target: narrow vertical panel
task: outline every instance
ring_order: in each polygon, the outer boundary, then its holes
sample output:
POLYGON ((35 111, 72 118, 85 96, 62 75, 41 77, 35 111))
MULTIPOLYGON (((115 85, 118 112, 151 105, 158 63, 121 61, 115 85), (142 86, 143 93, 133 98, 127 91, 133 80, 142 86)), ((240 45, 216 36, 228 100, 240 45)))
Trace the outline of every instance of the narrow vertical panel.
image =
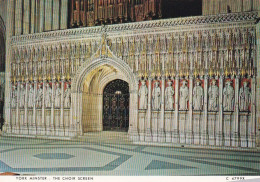
POLYGON ((68 14, 68 0, 62 0, 61 3, 61 9, 60 13, 61 11, 60 20, 60 29, 65 29, 67 28, 68 14))
POLYGON ((258 0, 253 0, 253 10, 255 11, 259 11, 260 9, 260 1, 258 0))
POLYGON ((247 12, 248 11, 252 11, 252 0, 243 0, 243 11, 247 12))
POLYGON ((44 31, 44 27, 45 13, 45 6, 44 8, 45 4, 45 0, 41 0, 37 2, 39 2, 39 18, 38 16, 39 20, 39 31, 37 32, 42 32, 44 31))
POLYGON ((36 0, 31 0, 31 14, 30 19, 31 17, 30 24, 30 33, 35 33, 35 18, 36 12, 35 14, 36 6, 36 2, 35 4, 36 0))
POLYGON ((22 33, 22 0, 16 0, 15 9, 15 35, 21 35, 22 33))
POLYGON ((52 30, 52 8, 53 8, 52 4, 52 0, 45 0, 45 24, 44 22, 45 31, 49 31, 52 30))
POLYGON ((53 0, 53 15, 52 19, 53 17, 52 23, 53 21, 53 26, 52 30, 58 30, 60 26, 60 22, 59 20, 60 16, 59 12, 60 14, 60 1, 58 0, 53 0))
POLYGON ((23 16, 23 34, 29 34, 30 26, 30 0, 24 0, 23 16))

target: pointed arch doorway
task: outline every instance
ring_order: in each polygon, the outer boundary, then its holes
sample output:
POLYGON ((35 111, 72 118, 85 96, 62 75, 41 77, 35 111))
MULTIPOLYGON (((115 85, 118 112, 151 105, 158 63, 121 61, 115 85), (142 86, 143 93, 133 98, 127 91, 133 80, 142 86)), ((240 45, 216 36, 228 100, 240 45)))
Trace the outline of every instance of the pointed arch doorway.
POLYGON ((103 131, 128 131, 129 125, 129 87, 128 83, 122 80, 118 79, 117 79, 108 83, 105 87, 103 93, 103 131))

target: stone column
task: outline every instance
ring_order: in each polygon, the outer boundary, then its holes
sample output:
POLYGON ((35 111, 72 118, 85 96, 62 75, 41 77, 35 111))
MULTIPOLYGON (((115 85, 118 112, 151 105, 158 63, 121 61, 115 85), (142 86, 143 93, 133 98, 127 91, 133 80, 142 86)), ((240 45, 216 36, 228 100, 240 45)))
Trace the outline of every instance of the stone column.
POLYGON ((166 141, 165 130, 165 76, 162 76, 161 93, 161 111, 160 113, 161 115, 159 123, 158 140, 158 142, 164 142, 166 141))
MULTIPOLYGON (((60 24, 59 20, 60 16, 60 0, 53 0, 53 16, 52 18, 53 26, 52 30, 58 30, 60 28, 60 24)), ((61 11, 61 16, 63 16, 63 14, 61 11)), ((65 0, 61 0, 63 1, 65 0)))
MULTIPOLYGON (((256 36, 258 36, 258 38, 256 38, 256 58, 253 65, 254 65, 255 73, 253 79, 254 77, 255 83, 255 91, 256 93, 254 97, 255 101, 260 100, 260 37, 260 23, 259 20, 256 26, 256 36)), ((257 123, 254 124, 256 124, 255 128, 256 132, 256 146, 259 147, 260 145, 260 102, 256 102, 255 109, 255 115, 254 117, 256 117, 255 120, 252 121, 257 123)), ((258 6, 259 7, 258 10, 260 10, 260 7, 258 6)), ((253 112, 252 115, 253 116, 253 112)), ((260 5, 260 2, 259 3, 260 5)))
MULTIPOLYGON (((256 86, 255 75, 254 75, 251 82, 251 92, 252 96, 251 97, 251 120, 249 122, 249 127, 250 127, 248 131, 248 147, 257 147, 256 144, 257 140, 255 139, 260 139, 255 137, 258 135, 257 134, 256 131, 260 132, 259 131, 258 128, 259 126, 256 119, 256 102, 259 97, 257 99, 255 92, 256 94, 256 86)), ((259 137, 259 135, 257 136, 259 137)))
POLYGON ((67 29, 67 25, 68 13, 68 0, 62 0, 61 3, 61 8, 60 23, 60 29, 67 29))
POLYGON ((15 35, 21 35, 22 33, 22 16, 23 18, 22 13, 23 13, 22 10, 22 0, 16 0, 15 3, 16 1, 15 8, 15 23, 14 21, 15 25, 15 35))
POLYGON ((138 122, 140 122, 138 116, 138 95, 139 81, 137 85, 135 85, 135 90, 130 90, 130 102, 129 119, 129 130, 128 132, 130 137, 132 141, 139 141, 138 126, 138 122))
POLYGON ((13 59, 12 52, 11 42, 11 38, 14 34, 14 28, 15 22, 13 22, 15 18, 14 8, 15 2, 14 4, 14 0, 10 0, 6 2, 7 4, 7 10, 8 8, 6 19, 6 52, 5 79, 5 112, 5 122, 3 130, 4 133, 11 133, 13 128, 12 129, 13 121, 11 121, 11 96, 12 87, 11 78, 11 63, 13 59))
POLYGON ((219 79, 219 114, 217 123, 216 138, 216 145, 218 146, 222 146, 223 144, 223 79, 224 79, 222 74, 219 79))
POLYGON ((148 79, 148 103, 147 118, 145 126, 145 141, 149 141, 148 142, 152 141, 151 128, 151 124, 152 108, 151 103, 152 95, 151 97, 152 91, 152 79, 150 76, 148 79))
POLYGON ((46 81, 47 80, 43 79, 43 95, 42 100, 43 98, 42 105, 42 118, 40 130, 40 134, 45 135, 45 99, 46 85, 46 81))
POLYGON ((179 76, 176 76, 175 81, 175 105, 174 118, 173 125, 172 142, 174 143, 178 143, 180 142, 179 137, 179 116, 178 118, 179 110, 179 76))
POLYGON ((193 109, 192 105, 193 101, 193 94, 192 96, 193 88, 193 78, 194 77, 190 76, 189 81, 189 112, 188 110, 189 116, 187 121, 186 119, 186 125, 185 129, 186 137, 186 143, 188 144, 192 144, 193 142, 193 116, 192 118, 193 114, 193 109))
POLYGON ((51 134, 55 134, 56 130, 57 130, 57 126, 56 122, 59 122, 55 120, 55 125, 54 123, 55 115, 54 111, 55 113, 54 106, 54 101, 55 97, 54 95, 55 87, 54 82, 55 84, 55 80, 56 79, 52 78, 52 94, 51 109, 51 122, 50 122, 48 127, 51 133, 51 134))
POLYGON ((30 32, 29 33, 30 27, 30 0, 24 0, 23 9, 23 34, 29 34, 30 32))
POLYGON ((33 108, 33 112, 32 127, 33 129, 29 131, 32 132, 32 134, 36 134, 37 132, 37 126, 36 121, 37 123, 36 116, 36 102, 37 88, 37 80, 35 77, 34 82, 34 94, 33 101, 34 101, 33 108))
POLYGON ((60 102, 61 100, 60 107, 61 105, 60 112, 60 128, 63 132, 64 130, 64 125, 65 127, 64 120, 64 79, 62 79, 61 82, 61 97, 60 102))
POLYGON ((17 102, 16 109, 16 118, 15 129, 15 133, 18 134, 19 134, 20 130, 20 124, 19 109, 19 103, 20 89, 20 81, 18 81, 17 88, 17 100, 16 104, 17 102))
POLYGON ((24 118, 23 129, 24 131, 25 129, 24 134, 29 134, 28 132, 30 131, 27 129, 31 129, 27 126, 30 126, 30 124, 28 124, 28 80, 26 81, 25 90, 25 96, 24 111, 24 118))
POLYGON ((209 141, 208 128, 208 75, 205 75, 204 80, 204 107, 203 105, 204 109, 204 115, 202 127, 203 127, 202 132, 202 134, 201 139, 202 137, 201 143, 204 145, 208 145, 209 141))
POLYGON ((235 89, 234 87, 235 93, 235 108, 233 125, 231 133, 232 146, 236 147, 240 144, 239 139, 239 134, 238 136, 239 130, 239 84, 240 86, 239 82, 240 78, 238 75, 235 79, 235 89))

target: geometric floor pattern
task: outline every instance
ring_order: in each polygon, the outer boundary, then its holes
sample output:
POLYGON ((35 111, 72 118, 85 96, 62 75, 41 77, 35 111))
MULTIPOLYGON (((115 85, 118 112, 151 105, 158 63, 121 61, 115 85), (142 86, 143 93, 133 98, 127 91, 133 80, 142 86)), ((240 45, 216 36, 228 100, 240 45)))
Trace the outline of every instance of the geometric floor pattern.
POLYGON ((13 173, 33 175, 105 175, 114 176, 112 175, 123 176, 149 175, 178 176, 204 176, 226 175, 246 176, 244 175, 256 176, 260 176, 260 154, 259 149, 244 150, 210 149, 189 147, 167 146, 151 146, 137 145, 130 142, 126 139, 120 139, 127 135, 125 133, 113 133, 113 137, 109 138, 112 134, 108 132, 101 135, 86 136, 71 140, 60 140, 40 139, 20 138, 0 136, 0 173, 13 173))

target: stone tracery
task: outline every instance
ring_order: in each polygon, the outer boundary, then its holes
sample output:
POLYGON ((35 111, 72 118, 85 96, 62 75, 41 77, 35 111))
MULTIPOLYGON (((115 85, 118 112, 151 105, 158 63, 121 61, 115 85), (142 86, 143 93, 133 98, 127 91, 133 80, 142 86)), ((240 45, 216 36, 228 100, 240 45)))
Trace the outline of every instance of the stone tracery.
MULTIPOLYGON (((245 27, 238 22, 235 28, 232 23, 226 25, 220 24, 221 28, 212 28, 210 24, 203 28, 199 25, 195 25, 191 31, 183 22, 183 30, 171 26, 177 24, 176 20, 171 21, 161 20, 152 24, 145 22, 132 25, 120 25, 116 26, 87 28, 82 30, 83 33, 88 31, 99 38, 95 39, 86 36, 79 42, 76 36, 82 36, 78 30, 64 31, 64 37, 69 38, 63 41, 48 41, 43 45, 36 43, 28 45, 23 42, 24 36, 16 43, 17 37, 13 37, 13 61, 11 65, 11 77, 13 92, 11 99, 12 113, 16 112, 15 106, 17 101, 15 93, 23 94, 21 89, 16 91, 15 86, 35 82, 33 90, 30 85, 28 95, 29 101, 34 97, 31 95, 35 89, 36 106, 39 110, 44 104, 46 108, 40 117, 44 118, 53 116, 44 114, 51 113, 52 108, 63 110, 62 106, 67 109, 73 108, 73 91, 67 83, 73 79, 78 71, 86 62, 100 57, 104 58, 109 57, 113 54, 130 67, 133 73, 138 77, 142 84, 139 90, 139 109, 146 113, 145 120, 140 113, 139 121, 152 122, 158 122, 153 132, 160 132, 168 134, 173 131, 173 127, 168 130, 160 123, 174 122, 166 118, 173 118, 177 124, 187 120, 187 126, 191 126, 197 117, 192 115, 192 111, 203 111, 208 117, 203 122, 211 122, 217 114, 217 121, 220 126, 222 114, 225 122, 234 120, 234 114, 239 114, 236 108, 239 102, 239 111, 249 111, 250 100, 254 100, 253 88, 250 94, 249 87, 238 88, 241 79, 246 78, 252 81, 251 87, 254 87, 255 71, 255 29, 250 20, 245 27), (102 31, 107 31, 107 48, 99 49, 102 43, 102 31), (130 34, 117 34, 117 28, 126 30, 130 34), (203 81, 203 85, 192 85, 196 79, 203 81), (174 87, 165 83, 168 78, 173 81, 174 87), (131 27, 148 27, 144 31, 131 27), (153 26, 159 28, 155 32, 151 30, 153 26), (234 85, 224 80, 230 80, 234 81, 234 85), (58 79, 60 83, 59 87, 55 85, 58 79), (52 94, 54 98, 54 106, 52 106, 52 94), (74 32, 79 32, 74 36, 70 37, 74 32), (207 114, 208 110, 216 112, 207 114), (156 114, 155 110, 162 115, 156 114), (152 85, 156 79, 155 86, 152 85), (145 32, 146 36, 141 35, 145 32)), ((146 129, 141 125, 137 129, 143 136, 146 129)), ((186 131, 176 128, 178 132, 185 135, 186 131)), ((27 107, 33 110, 33 106, 29 102, 27 107)), ((215 17, 214 21, 222 22, 215 17)), ((176 140, 181 139, 178 133, 176 140)), ((33 41, 34 35, 29 35, 33 41)), ((42 36, 49 36, 48 32, 42 36)), ((248 118, 253 116, 253 112, 248 118)), ((179 23, 185 20, 181 19, 179 23)), ((60 113, 59 117, 63 117, 60 113)), ((190 128, 188 132, 192 132, 190 128)))

